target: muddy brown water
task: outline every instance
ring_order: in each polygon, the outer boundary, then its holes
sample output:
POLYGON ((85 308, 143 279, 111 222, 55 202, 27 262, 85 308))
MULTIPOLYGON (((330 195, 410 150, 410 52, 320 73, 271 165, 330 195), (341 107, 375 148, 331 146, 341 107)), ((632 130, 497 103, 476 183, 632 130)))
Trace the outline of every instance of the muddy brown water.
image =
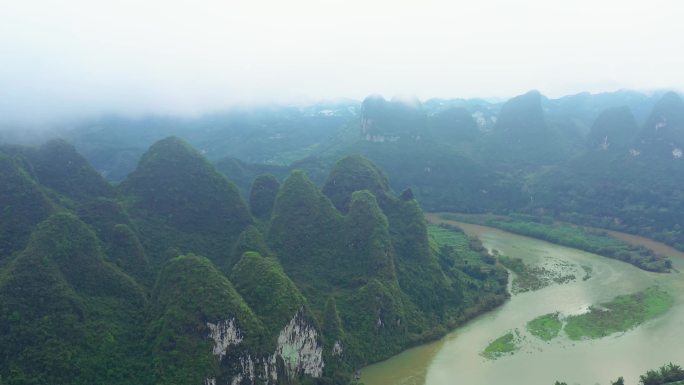
MULTIPOLYGON (((489 250, 496 249, 507 255, 521 258, 527 263, 538 264, 550 261, 562 261, 578 266, 584 265, 592 268, 591 278, 585 281, 580 279, 568 284, 552 285, 537 291, 515 295, 502 306, 475 319, 453 331, 438 341, 410 349, 387 360, 362 369, 361 381, 367 385, 489 385, 502 384, 553 385, 556 380, 585 385, 608 384, 619 376, 624 376, 627 384, 637 385, 639 374, 672 361, 684 366, 684 273, 661 274, 645 272, 626 263, 574 249, 488 227, 443 220, 435 214, 428 214, 427 219, 434 223, 445 222, 459 226, 468 234, 478 236, 489 250), (570 341, 561 331, 561 336, 549 342, 544 342, 528 334, 525 329, 526 322, 544 314, 558 311, 566 315, 584 312, 589 305, 607 301, 619 295, 632 293, 653 285, 659 285, 671 293, 676 301, 673 308, 664 315, 649 321, 632 330, 596 340, 582 341, 570 341), (493 360, 484 359, 480 354, 491 341, 516 328, 522 336, 521 350, 512 355, 493 360)), ((684 253, 648 239, 623 233, 610 232, 615 236, 631 243, 640 244, 671 256, 676 269, 684 272, 684 253)))

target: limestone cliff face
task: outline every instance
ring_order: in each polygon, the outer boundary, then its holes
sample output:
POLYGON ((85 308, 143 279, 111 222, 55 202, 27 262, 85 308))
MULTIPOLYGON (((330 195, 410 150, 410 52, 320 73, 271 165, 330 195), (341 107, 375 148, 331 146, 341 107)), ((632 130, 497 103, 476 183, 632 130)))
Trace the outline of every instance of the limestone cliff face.
POLYGON ((323 349, 318 331, 305 318, 301 309, 281 331, 278 337, 278 343, 275 355, 281 357, 284 361, 287 374, 291 378, 301 374, 307 375, 316 378, 322 375, 324 365, 323 358, 323 349))
POLYGON ((233 318, 222 320, 216 323, 206 322, 209 330, 208 338, 212 339, 214 343, 212 351, 227 373, 219 378, 205 378, 205 385, 219 385, 228 384, 232 385, 273 384, 283 383, 300 376, 308 376, 314 378, 318 378, 322 376, 325 364, 323 358, 323 347, 319 331, 305 315, 303 308, 296 312, 291 320, 283 328, 278 335, 275 351, 271 354, 261 355, 245 351, 238 347, 244 339, 243 333, 236 324, 233 318), (237 355, 231 353, 231 349, 236 349, 237 355), (227 355, 232 358, 223 361, 227 355))
POLYGON ((210 331, 209 337, 214 340, 213 354, 219 357, 219 361, 223 359, 229 346, 238 344, 242 342, 243 338, 240 331, 235 324, 235 318, 221 321, 215 324, 208 322, 206 324, 210 331))

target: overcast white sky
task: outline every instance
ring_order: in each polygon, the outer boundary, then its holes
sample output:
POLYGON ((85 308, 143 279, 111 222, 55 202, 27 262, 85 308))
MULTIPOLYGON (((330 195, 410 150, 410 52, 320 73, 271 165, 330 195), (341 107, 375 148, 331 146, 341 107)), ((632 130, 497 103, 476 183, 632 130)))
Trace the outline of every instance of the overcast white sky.
POLYGON ((288 102, 339 97, 362 98, 374 92, 389 97, 397 94, 430 97, 508 97, 534 88, 551 97, 586 91, 596 92, 627 88, 646 90, 661 88, 684 90, 684 0, 617 1, 609 0, 472 0, 468 1, 270 0, 175 1, 171 0, 0 0, 0 121, 39 121, 68 116, 103 112, 142 113, 196 113, 238 104, 267 101, 288 102))

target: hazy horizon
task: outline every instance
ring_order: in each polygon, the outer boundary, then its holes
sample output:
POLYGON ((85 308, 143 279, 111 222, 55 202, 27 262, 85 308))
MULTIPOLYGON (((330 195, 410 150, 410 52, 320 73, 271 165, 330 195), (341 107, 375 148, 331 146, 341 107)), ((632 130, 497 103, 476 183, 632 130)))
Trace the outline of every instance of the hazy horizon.
POLYGON ((535 89, 552 98, 584 92, 598 93, 626 89, 639 91, 684 90, 684 59, 680 39, 684 34, 684 24, 679 21, 684 4, 673 0, 660 0, 648 2, 592 1, 583 0, 561 4, 535 0, 512 3, 502 0, 490 0, 469 4, 454 4, 446 1, 400 2, 324 1, 300 0, 285 2, 262 1, 229 3, 217 1, 136 2, 130 0, 115 2, 29 0, 0 3, 0 124, 39 124, 106 113, 129 115, 152 114, 183 116, 223 110, 235 106, 274 104, 304 104, 326 99, 345 98, 360 100, 369 95, 414 95, 422 100, 433 98, 507 98, 535 89))

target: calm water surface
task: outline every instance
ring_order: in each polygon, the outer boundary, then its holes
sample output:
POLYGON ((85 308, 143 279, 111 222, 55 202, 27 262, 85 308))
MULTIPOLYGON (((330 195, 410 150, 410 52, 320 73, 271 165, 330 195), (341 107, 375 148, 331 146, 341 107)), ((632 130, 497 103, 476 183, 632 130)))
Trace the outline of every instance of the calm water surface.
MULTIPOLYGON (((539 263, 550 258, 593 267, 592 276, 588 281, 579 280, 565 285, 553 285, 538 291, 516 295, 501 307, 477 318, 452 332, 439 341, 408 350, 392 358, 363 369, 361 381, 368 385, 493 385, 497 384, 553 385, 556 380, 585 385, 608 384, 619 376, 624 376, 628 385, 637 385, 638 376, 648 370, 669 362, 684 364, 684 273, 661 274, 645 272, 626 263, 565 247, 487 227, 441 220, 436 216, 429 216, 432 222, 443 221, 458 225, 469 234, 478 236, 487 248, 496 249, 507 255, 520 258, 529 263, 539 263), (558 311, 564 314, 582 313, 589 305, 607 301, 618 295, 636 292, 655 284, 661 285, 675 297, 675 305, 669 312, 628 332, 596 340, 575 342, 562 336, 546 343, 526 333, 525 326, 526 322, 540 315, 558 311), (515 354, 494 360, 486 360, 478 354, 494 339, 516 328, 523 337, 522 349, 515 354)), ((675 268, 684 272, 684 254, 661 244, 639 237, 617 233, 625 241, 642 244, 672 256, 675 268)))

